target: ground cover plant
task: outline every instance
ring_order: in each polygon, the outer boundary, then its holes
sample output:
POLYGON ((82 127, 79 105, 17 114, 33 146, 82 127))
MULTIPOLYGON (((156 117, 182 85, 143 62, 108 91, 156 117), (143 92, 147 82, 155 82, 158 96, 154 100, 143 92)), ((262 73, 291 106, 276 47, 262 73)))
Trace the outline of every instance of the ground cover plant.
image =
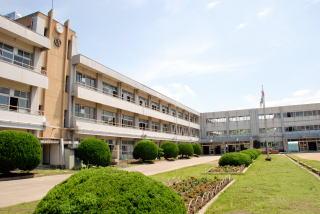
POLYGON ((179 149, 179 153, 181 156, 181 158, 190 158, 188 157, 193 156, 194 152, 194 151, 193 147, 191 143, 181 143, 179 144, 178 145, 179 149))
POLYGON ((0 131, 0 173, 8 173, 12 170, 18 169, 22 170, 29 171, 35 168, 40 164, 41 156, 41 146, 39 140, 35 136, 30 133, 19 131, 5 130, 7 131, 0 131))
POLYGON ((186 209, 182 199, 179 195, 163 184, 139 173, 135 172, 128 172, 112 168, 91 168, 82 170, 71 177, 66 181, 56 186, 41 200, 36 209, 35 213, 165 213, 186 213, 186 209))
POLYGON ((145 139, 138 141, 138 142, 135 146, 133 151, 133 155, 134 159, 139 159, 143 161, 152 161, 156 159, 158 155, 158 147, 154 142, 154 141, 146 139, 145 139))
POLYGON ((222 156, 219 160, 219 166, 224 166, 228 165, 233 166, 240 166, 242 165, 249 166, 252 162, 251 156, 248 154, 243 153, 239 152, 234 152, 230 153, 227 153, 222 156))
POLYGON ((163 155, 165 159, 169 159, 173 158, 174 159, 178 156, 179 152, 179 150, 178 145, 172 142, 168 141, 166 142, 164 142, 161 146, 161 147, 163 150, 164 155, 163 155))
POLYGON ((244 175, 236 176, 236 182, 228 188, 226 192, 220 196, 216 202, 207 210, 207 214, 216 213, 220 214, 229 213, 235 213, 276 214, 281 213, 304 214, 319 213, 320 207, 320 183, 317 178, 299 167, 286 157, 282 155, 272 155, 273 162, 265 161, 263 156, 260 156, 244 175))
POLYGON ((245 168, 245 165, 235 166, 225 165, 227 166, 224 166, 214 167, 209 170, 208 173, 209 173, 225 174, 229 174, 242 173, 242 172, 245 168))
POLYGON ((110 165, 111 161, 111 154, 110 149, 107 143, 100 139, 92 138, 86 138, 80 142, 79 146, 76 152, 77 156, 82 160, 85 165, 90 166, 105 166, 110 165))

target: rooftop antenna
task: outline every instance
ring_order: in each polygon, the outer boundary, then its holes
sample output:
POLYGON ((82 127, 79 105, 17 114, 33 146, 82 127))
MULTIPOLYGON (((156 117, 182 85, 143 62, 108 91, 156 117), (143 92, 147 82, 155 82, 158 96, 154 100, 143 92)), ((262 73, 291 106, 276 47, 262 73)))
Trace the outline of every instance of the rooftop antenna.
POLYGON ((54 7, 54 0, 51 0, 52 5, 51 9, 55 8, 54 7))

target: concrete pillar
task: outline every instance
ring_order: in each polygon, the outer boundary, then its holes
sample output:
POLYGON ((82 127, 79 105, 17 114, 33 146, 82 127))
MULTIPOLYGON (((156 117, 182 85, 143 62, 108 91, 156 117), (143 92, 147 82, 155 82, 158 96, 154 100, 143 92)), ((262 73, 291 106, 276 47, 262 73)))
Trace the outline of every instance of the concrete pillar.
POLYGON ((139 128, 139 115, 138 114, 134 114, 134 124, 135 128, 139 128))
POLYGON ((122 110, 121 109, 117 109, 116 118, 116 122, 117 126, 121 126, 122 124, 122 110))
POLYGON ((104 90, 103 89, 103 87, 102 74, 97 73, 96 75, 97 85, 97 89, 100 91, 104 90))
POLYGON ((159 126, 160 132, 163 132, 163 121, 161 120, 160 119, 159 124, 160 128, 159 126))
POLYGON ((152 118, 150 117, 148 117, 148 124, 149 130, 152 130, 153 132, 152 127, 152 118))
POLYGON ((151 95, 148 95, 147 101, 148 103, 149 108, 153 108, 151 106, 152 98, 151 100, 151 95))
POLYGON ((34 49, 33 58, 33 65, 34 69, 38 72, 41 72, 41 67, 44 65, 43 60, 42 53, 40 49, 40 48, 35 47, 34 49))
POLYGON ((102 119, 102 106, 100 104, 96 104, 96 119, 97 121, 101 121, 102 119))
POLYGON ((137 105, 139 105, 139 95, 138 94, 139 90, 138 89, 134 89, 134 100, 137 105))
POLYGON ((64 139, 62 138, 61 137, 59 146, 60 156, 59 154, 60 158, 60 164, 58 164, 62 167, 64 167, 65 164, 64 159, 65 161, 64 152, 64 139))
POLYGON ((120 159, 120 150, 121 138, 120 140, 118 139, 115 140, 114 148, 112 152, 112 158, 114 162, 118 163, 120 159))
POLYGON ((35 114, 38 113, 39 109, 39 105, 40 91, 41 89, 39 87, 33 86, 32 85, 31 92, 30 100, 31 106, 30 105, 31 113, 35 114))
POLYGON ((122 98, 122 83, 120 82, 117 83, 118 93, 118 97, 121 98, 122 98))

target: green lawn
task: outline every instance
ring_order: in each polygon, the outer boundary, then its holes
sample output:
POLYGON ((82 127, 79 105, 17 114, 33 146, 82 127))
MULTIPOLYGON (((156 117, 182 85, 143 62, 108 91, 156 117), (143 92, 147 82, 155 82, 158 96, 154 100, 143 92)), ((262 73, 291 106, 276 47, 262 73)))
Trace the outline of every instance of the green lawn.
POLYGON ((314 160, 310 160, 301 158, 295 155, 290 155, 293 157, 296 159, 297 159, 307 164, 308 165, 313 167, 319 170, 320 170, 320 161, 314 160))
POLYGON ((208 210, 207 213, 233 213, 240 213, 244 214, 249 213, 273 214, 284 213, 296 213, 303 214, 320 213, 320 181, 316 178, 290 161, 287 157, 279 155, 273 155, 271 163, 264 160, 264 156, 260 156, 258 160, 254 164, 247 172, 245 175, 235 177, 237 178, 236 182, 224 193, 218 199, 208 210))

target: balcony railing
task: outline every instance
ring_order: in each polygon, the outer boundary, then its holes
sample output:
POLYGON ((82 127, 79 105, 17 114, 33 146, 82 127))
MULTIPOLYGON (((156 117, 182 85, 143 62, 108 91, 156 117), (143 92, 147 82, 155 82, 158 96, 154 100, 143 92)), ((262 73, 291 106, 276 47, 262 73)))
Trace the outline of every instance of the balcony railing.
POLYGON ((157 129, 147 128, 131 125, 124 124, 107 121, 98 120, 94 119, 86 118, 75 116, 72 117, 75 119, 76 119, 92 123, 104 125, 111 126, 119 127, 136 129, 148 131, 161 133, 172 134, 182 136, 192 137, 196 137, 198 138, 199 136, 193 134, 189 135, 181 133, 177 133, 177 131, 168 131, 157 129))
POLYGON ((134 99, 130 100, 126 99, 121 96, 117 94, 110 93, 101 89, 95 87, 89 86, 85 84, 79 82, 75 82, 74 85, 82 87, 105 94, 109 96, 110 96, 126 101, 142 107, 148 108, 154 111, 155 111, 172 116, 176 118, 178 118, 189 122, 196 123, 196 122, 190 120, 186 120, 186 119, 182 117, 178 117, 176 113, 176 115, 173 115, 169 113, 158 110, 153 109, 153 108, 148 105, 140 105, 136 103, 134 99))
POLYGON ((25 108, 17 106, 10 105, 0 104, 0 110, 4 110, 6 111, 22 113, 27 114, 37 115, 42 116, 44 115, 43 111, 33 111, 29 108, 25 108))
POLYGON ((46 76, 47 76, 46 72, 45 70, 41 70, 41 72, 37 72, 37 70, 33 65, 19 61, 15 60, 14 57, 16 55, 13 55, 13 57, 8 57, 2 54, 5 52, 9 53, 10 54, 14 54, 10 52, 0 48, 0 60, 7 63, 16 65, 17 66, 26 69, 30 70, 32 72, 46 76))

